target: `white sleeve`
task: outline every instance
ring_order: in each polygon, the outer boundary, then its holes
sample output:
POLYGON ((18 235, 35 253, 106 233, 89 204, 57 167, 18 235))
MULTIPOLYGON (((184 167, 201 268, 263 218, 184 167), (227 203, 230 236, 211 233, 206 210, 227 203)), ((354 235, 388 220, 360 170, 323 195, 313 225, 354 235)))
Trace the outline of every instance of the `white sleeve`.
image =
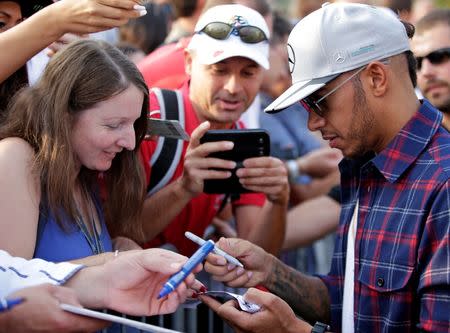
POLYGON ((54 263, 39 259, 28 260, 18 257, 13 257, 3 250, 0 250, 0 297, 5 297, 14 292, 20 289, 44 283, 49 283, 57 285, 63 284, 73 276, 77 272, 85 266, 82 265, 77 265, 66 262, 58 263, 54 263))

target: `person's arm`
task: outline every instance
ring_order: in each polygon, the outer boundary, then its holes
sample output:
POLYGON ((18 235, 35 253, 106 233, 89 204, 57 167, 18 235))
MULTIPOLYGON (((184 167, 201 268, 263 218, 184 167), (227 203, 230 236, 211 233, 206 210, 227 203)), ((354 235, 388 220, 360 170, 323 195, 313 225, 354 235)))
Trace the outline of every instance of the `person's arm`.
POLYGON ((248 240, 260 246, 270 253, 277 254, 280 250, 284 240, 287 211, 287 207, 289 198, 289 187, 287 177, 287 172, 282 161, 273 157, 260 157, 244 160, 244 168, 238 169, 237 174, 244 187, 253 191, 266 194, 266 201, 263 207, 251 206, 240 206, 235 209, 238 237, 248 240))
MULTIPOLYGON (((15 273, 16 279, 22 281, 22 289, 14 292, 4 294, 9 298, 24 298, 22 303, 0 314, 0 332, 53 332, 94 331, 107 326, 105 322, 71 314, 62 310, 58 304, 65 303, 93 308, 107 308, 133 315, 148 315, 165 314, 175 311, 191 292, 189 288, 198 290, 204 287, 193 275, 201 269, 201 264, 187 277, 185 281, 166 297, 157 300, 158 294, 164 284, 171 275, 178 271, 188 258, 172 252, 160 249, 149 249, 124 252, 105 264, 91 267, 76 266, 69 263, 54 264, 37 259, 28 261, 21 258, 13 258, 3 251, 0 251, 0 265, 6 265, 14 264, 20 273, 25 273, 29 275, 27 279, 20 277, 15 273), (48 276, 47 281, 54 283, 64 283, 66 287, 43 284, 33 287, 26 288, 24 281, 45 282, 43 276, 48 276)), ((0 282, 3 282, 2 277, 4 270, 0 270, 0 282)), ((0 290, 4 290, 4 285, 0 283, 0 290)))
POLYGON ((268 252, 275 255, 279 253, 284 241, 287 215, 287 199, 285 203, 274 203, 268 200, 267 199, 263 207, 246 205, 247 206, 240 206, 235 209, 235 213, 237 224, 237 236, 240 238, 245 239, 261 247, 268 252))
POLYGON ((0 49, 13 51, 0 53, 0 63, 5 65, 0 67, 0 82, 2 82, 27 62, 30 58, 68 32, 79 34, 85 34, 104 30, 125 24, 131 18, 136 18, 141 15, 139 10, 133 9, 134 5, 139 5, 139 1, 135 0, 63 0, 46 7, 14 27, 0 34, 0 49))
POLYGON ((66 262, 60 263, 54 263, 39 259, 26 260, 26 259, 19 257, 14 257, 5 251, 0 250, 0 297, 5 297, 14 292, 20 289, 33 286, 44 283, 59 284, 63 284, 71 277, 84 267, 82 266, 66 262))
POLYGON ((330 300, 327 287, 322 280, 317 277, 309 276, 301 273, 283 263, 273 256, 270 260, 273 262, 273 265, 267 265, 272 268, 263 284, 268 289, 280 297, 290 305, 297 314, 310 323, 314 323, 317 321, 328 323, 331 316, 330 309, 330 300))
POLYGON ((419 316, 418 329, 424 332, 448 332, 450 329, 450 323, 448 315, 450 308, 449 287, 450 289, 450 269, 448 265, 450 258, 449 246, 450 224, 450 184, 448 179, 438 193, 434 201, 430 212, 425 223, 424 231, 421 235, 417 261, 419 274, 417 292, 418 298, 417 303, 420 308, 419 316))
POLYGON ((340 209, 340 205, 334 200, 327 196, 321 196, 302 203, 291 209, 288 213, 287 223, 285 237, 283 245, 283 250, 287 250, 310 245, 317 240, 336 230, 339 223, 340 209))
POLYGON ((294 160, 288 161, 287 163, 291 185, 291 204, 295 205, 312 198, 328 193, 333 186, 339 183, 340 173, 339 175, 338 164, 342 158, 342 154, 340 151, 328 147, 324 148, 318 148, 294 160), (295 179, 300 175, 306 175, 311 177, 311 182, 304 184, 295 182, 295 179))
POLYGON ((188 258, 170 251, 155 248, 151 249, 121 252, 113 259, 102 265, 85 268, 71 278, 65 285, 75 291, 80 303, 84 306, 92 308, 106 308, 132 315, 153 315, 170 313, 176 310, 179 304, 183 303, 190 292, 189 288, 199 290, 203 285, 195 279, 194 274, 202 269, 200 264, 193 273, 189 274, 188 278, 166 297, 157 300, 158 295, 164 284, 170 276, 178 271, 188 258))
POLYGON ((147 197, 144 201, 141 218, 144 233, 146 240, 151 240, 164 230, 173 219, 180 213, 193 197, 191 193, 185 191, 180 180, 180 178, 162 188, 162 189, 152 195, 147 197))
POLYGON ((175 181, 162 188, 162 189, 145 199, 141 219, 146 239, 151 240, 163 230, 182 210, 192 199, 203 192, 204 179, 212 179, 227 178, 231 176, 231 171, 208 170, 211 168, 232 169, 235 167, 235 162, 222 160, 214 158, 207 158, 206 156, 213 152, 232 149, 229 143, 221 142, 213 142, 201 144, 199 140, 210 127, 209 122, 204 122, 197 127, 191 135, 190 141, 184 159, 184 166, 183 175, 175 181))
POLYGON ((288 303, 293 310, 304 319, 311 323, 318 321, 325 322, 329 322, 330 314, 330 301, 327 287, 321 279, 305 275, 284 264, 275 257, 267 253, 259 247, 247 241, 239 239, 227 239, 223 238, 218 242, 218 246, 223 250, 236 258, 243 263, 245 269, 239 267, 235 268, 230 267, 224 258, 213 254, 208 255, 205 265, 205 270, 212 275, 215 280, 223 282, 232 287, 254 287, 261 284, 288 303))
POLYGON ((11 255, 18 256, 28 259, 32 258, 35 248, 37 229, 39 214, 40 192, 39 182, 33 174, 31 170, 32 162, 34 154, 33 150, 29 144, 23 140, 18 138, 7 138, 0 141, 0 209, 1 213, 0 224, 0 248, 8 251, 11 255))

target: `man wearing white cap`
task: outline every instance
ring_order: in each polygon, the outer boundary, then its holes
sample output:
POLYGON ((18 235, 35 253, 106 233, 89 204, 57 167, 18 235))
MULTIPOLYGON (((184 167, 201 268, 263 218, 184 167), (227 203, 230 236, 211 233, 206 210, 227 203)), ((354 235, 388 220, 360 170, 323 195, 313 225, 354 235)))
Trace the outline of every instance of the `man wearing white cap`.
MULTIPOLYGON (((253 101, 261 85, 264 68, 268 68, 268 45, 269 31, 262 15, 247 7, 235 4, 212 7, 201 16, 195 28, 196 32, 186 50, 186 70, 191 78, 181 89, 184 107, 184 126, 191 139, 183 144, 180 162, 172 168, 173 172, 167 185, 150 193, 144 203, 143 218, 144 231, 149 242, 146 246, 158 246, 168 243, 174 245, 180 253, 188 255, 194 252, 198 246, 184 237, 184 232, 189 231, 202 236, 224 201, 224 195, 203 193, 204 179, 229 178, 236 162, 215 159, 206 157, 213 152, 232 149, 230 142, 198 143, 201 138, 209 128, 220 129, 240 128, 239 118, 253 101), (227 169, 223 171, 209 170, 212 168, 227 169)), ((232 202, 239 236, 253 241, 272 253, 277 253, 281 247, 284 236, 288 191, 287 172, 281 160, 271 157, 260 157, 244 161, 244 168, 237 169, 236 173, 244 187, 258 193, 245 193, 232 202)), ((158 153, 156 141, 146 141, 141 147, 147 178, 157 169, 151 167, 152 161, 158 153)), ((161 108, 154 92, 150 99, 150 116, 157 116, 161 108)))
POLYGON ((230 272, 216 256, 211 256, 204 268, 219 279, 232 285, 249 287, 261 284, 267 287, 273 294, 251 289, 246 296, 246 300, 262 305, 263 311, 251 315, 237 311, 230 302, 223 306, 210 298, 201 296, 204 301, 234 326, 247 332, 356 332, 448 332, 450 328, 450 237, 450 134, 441 126, 442 114, 425 100, 417 100, 415 93, 415 61, 409 49, 408 36, 413 34, 412 28, 384 10, 361 4, 328 4, 309 15, 299 22, 290 35, 288 42, 293 85, 268 107, 267 111, 274 112, 300 101, 309 109, 309 130, 319 130, 331 146, 341 149, 346 158, 340 163, 342 191, 342 211, 330 273, 326 276, 310 277, 293 270, 249 242, 233 239, 223 239, 217 244, 224 250, 240 259, 247 270, 241 274, 230 272), (296 318, 294 311, 311 324, 296 318))

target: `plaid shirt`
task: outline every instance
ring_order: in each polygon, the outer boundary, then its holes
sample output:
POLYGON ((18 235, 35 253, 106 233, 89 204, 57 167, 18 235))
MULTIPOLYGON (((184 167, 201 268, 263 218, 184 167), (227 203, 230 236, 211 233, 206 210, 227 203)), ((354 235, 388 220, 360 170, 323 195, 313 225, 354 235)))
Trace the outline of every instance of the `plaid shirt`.
POLYGON ((336 245, 330 273, 321 278, 328 288, 331 302, 332 326, 333 331, 341 331, 345 264, 348 230, 357 199, 359 204, 355 251, 354 300, 354 322, 355 332, 415 332, 419 331, 450 332, 450 134, 440 126, 443 115, 424 100, 421 108, 381 153, 376 156, 372 154, 360 160, 344 160, 340 165, 342 177, 342 210, 336 245))

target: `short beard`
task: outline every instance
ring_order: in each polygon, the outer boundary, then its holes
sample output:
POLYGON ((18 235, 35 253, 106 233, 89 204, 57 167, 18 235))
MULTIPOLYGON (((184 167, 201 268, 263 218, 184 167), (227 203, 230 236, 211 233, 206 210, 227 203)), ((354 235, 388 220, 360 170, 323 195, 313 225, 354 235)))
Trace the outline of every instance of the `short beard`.
POLYGON ((352 126, 350 129, 352 132, 349 137, 354 139, 360 143, 356 148, 351 157, 360 157, 364 155, 372 149, 367 139, 375 123, 373 113, 370 111, 362 84, 359 75, 352 80, 352 82, 354 89, 354 104, 352 112, 353 116, 353 119, 358 119, 358 123, 353 124, 357 126, 352 126))
POLYGON ((444 113, 449 114, 450 112, 450 95, 449 97, 438 109, 444 113))

